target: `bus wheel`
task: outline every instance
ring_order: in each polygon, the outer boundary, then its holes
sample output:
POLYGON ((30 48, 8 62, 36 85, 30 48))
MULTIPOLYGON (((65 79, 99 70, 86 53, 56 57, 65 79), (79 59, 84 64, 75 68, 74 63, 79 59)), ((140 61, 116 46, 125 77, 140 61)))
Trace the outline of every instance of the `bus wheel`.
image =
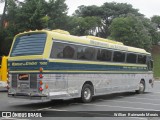
POLYGON ((92 86, 88 84, 84 84, 84 85, 81 92, 81 98, 82 102, 87 103, 91 101, 92 100, 93 92, 93 87, 92 86))
POLYGON ((140 94, 144 93, 145 89, 145 84, 144 80, 141 80, 139 84, 139 90, 136 90, 137 95, 138 94, 140 94))

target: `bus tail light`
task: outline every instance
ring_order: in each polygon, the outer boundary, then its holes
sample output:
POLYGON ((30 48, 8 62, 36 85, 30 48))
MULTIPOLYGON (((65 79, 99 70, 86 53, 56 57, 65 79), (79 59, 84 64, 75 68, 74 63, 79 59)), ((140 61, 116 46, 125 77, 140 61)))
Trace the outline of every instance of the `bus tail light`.
POLYGON ((48 85, 47 83, 45 86, 47 90, 49 86, 48 85))
POLYGON ((43 84, 42 80, 40 80, 39 83, 41 86, 43 84))
POLYGON ((41 66, 39 69, 40 72, 43 72, 43 68, 41 66))
POLYGON ((39 74, 39 78, 43 78, 43 75, 41 74, 39 74))
POLYGON ((41 87, 38 89, 41 91, 43 91, 43 88, 41 87))

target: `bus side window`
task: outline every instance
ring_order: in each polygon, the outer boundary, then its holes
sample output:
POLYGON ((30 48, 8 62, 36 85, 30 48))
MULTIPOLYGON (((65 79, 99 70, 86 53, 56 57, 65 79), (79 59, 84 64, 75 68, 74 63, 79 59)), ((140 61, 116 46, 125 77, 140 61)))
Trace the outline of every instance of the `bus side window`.
POLYGON ((63 58, 74 58, 75 49, 72 47, 68 45, 64 47, 63 52, 63 58))
POLYGON ((112 51, 103 49, 98 49, 97 56, 97 60, 102 61, 111 61, 112 55, 112 51))
POLYGON ((151 57, 149 57, 151 56, 147 57, 147 64, 148 70, 153 70, 153 61, 151 57))
POLYGON ((141 64, 146 64, 146 56, 144 55, 138 55, 138 63, 141 64))
POLYGON ((50 56, 52 58, 63 58, 63 51, 64 45, 62 43, 54 42, 53 43, 53 44, 50 56))
POLYGON ((125 60, 125 53, 124 52, 114 51, 113 62, 124 62, 125 60))
POLYGON ((88 60, 94 60, 94 56, 96 51, 95 48, 90 47, 86 47, 82 46, 84 47, 78 46, 77 55, 77 59, 88 60))
POLYGON ((74 46, 69 44, 63 43, 54 42, 52 48, 50 57, 53 58, 60 58, 73 59, 74 58, 75 50, 74 46))
POLYGON ((126 59, 127 63, 136 63, 137 55, 132 53, 127 53, 127 61, 126 59))

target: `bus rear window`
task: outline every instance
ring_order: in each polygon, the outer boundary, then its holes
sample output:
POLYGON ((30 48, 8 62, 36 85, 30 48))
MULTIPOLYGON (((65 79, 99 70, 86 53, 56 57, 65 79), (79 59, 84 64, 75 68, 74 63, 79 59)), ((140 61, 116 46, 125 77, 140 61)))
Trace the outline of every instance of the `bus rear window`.
POLYGON ((48 36, 44 33, 38 33, 36 34, 26 34, 22 36, 16 38, 16 39, 13 46, 12 51, 10 56, 12 57, 17 56, 35 55, 42 55, 43 53, 46 41, 46 36, 48 36))

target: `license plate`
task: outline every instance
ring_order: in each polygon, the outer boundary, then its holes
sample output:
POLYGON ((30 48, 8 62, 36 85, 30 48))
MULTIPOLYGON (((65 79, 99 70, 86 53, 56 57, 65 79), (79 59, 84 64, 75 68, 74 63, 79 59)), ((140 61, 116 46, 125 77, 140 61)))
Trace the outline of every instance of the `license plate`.
POLYGON ((29 80, 29 74, 19 74, 18 77, 19 80, 29 80))
POLYGON ((22 89, 27 89, 28 87, 28 85, 26 84, 21 84, 20 87, 22 89))

